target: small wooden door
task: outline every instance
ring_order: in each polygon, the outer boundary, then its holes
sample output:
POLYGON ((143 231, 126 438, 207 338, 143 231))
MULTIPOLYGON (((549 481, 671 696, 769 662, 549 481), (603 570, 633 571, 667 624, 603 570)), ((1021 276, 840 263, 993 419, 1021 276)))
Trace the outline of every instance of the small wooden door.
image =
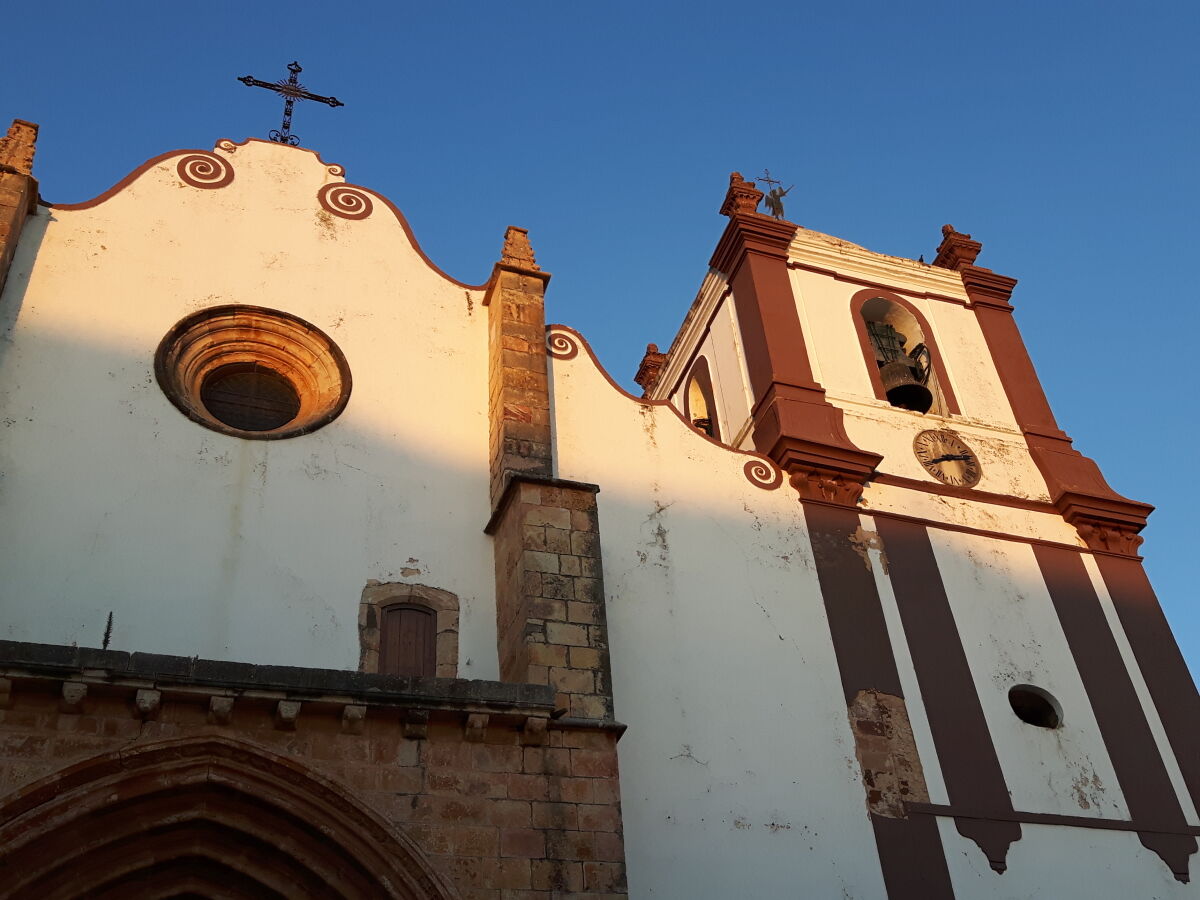
POLYGON ((436 672, 436 616, 433 610, 425 607, 408 604, 398 604, 384 608, 382 615, 380 669, 383 674, 423 676, 434 676, 436 672))

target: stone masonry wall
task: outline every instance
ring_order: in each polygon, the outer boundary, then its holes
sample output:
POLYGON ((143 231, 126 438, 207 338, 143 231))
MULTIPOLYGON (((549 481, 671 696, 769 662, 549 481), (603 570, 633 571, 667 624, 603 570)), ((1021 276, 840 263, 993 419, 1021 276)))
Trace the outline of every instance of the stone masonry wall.
POLYGON ((438 871, 455 885, 465 900, 543 900, 564 895, 607 900, 626 894, 614 734, 607 730, 516 717, 431 710, 426 720, 406 716, 403 710, 366 705, 347 715, 345 702, 298 701, 282 717, 278 698, 198 689, 140 687, 126 679, 98 684, 93 670, 90 683, 68 678, 0 679, 0 797, 0 818, 7 795, 66 766, 106 752, 170 738, 224 735, 280 753, 330 779, 386 817, 418 844, 438 871), (224 713, 214 718, 213 696, 224 713))
POLYGON ((516 474, 550 477, 552 469, 549 402, 544 334, 544 290, 550 276, 538 268, 524 228, 508 228, 501 260, 496 266, 485 303, 489 308, 489 365, 491 493, 493 507, 499 502, 509 477, 516 474))
POLYGON ((557 707, 574 717, 612 722, 613 715, 596 501, 597 486, 554 480, 545 340, 544 289, 549 276, 538 268, 525 229, 510 227, 485 300, 489 309, 489 372, 493 514, 486 530, 494 536, 497 594, 498 656, 503 680, 554 685, 557 707))
POLYGON ((498 638, 502 679, 552 685, 556 692, 556 707, 577 718, 613 720, 611 681, 595 491, 595 486, 548 480, 535 482, 522 479, 512 485, 500 510, 495 534, 498 595, 498 638))
POLYGON ((38 185, 31 175, 38 125, 20 120, 14 120, 6 137, 0 139, 0 290, 2 290, 27 216, 35 209, 38 198, 38 185))

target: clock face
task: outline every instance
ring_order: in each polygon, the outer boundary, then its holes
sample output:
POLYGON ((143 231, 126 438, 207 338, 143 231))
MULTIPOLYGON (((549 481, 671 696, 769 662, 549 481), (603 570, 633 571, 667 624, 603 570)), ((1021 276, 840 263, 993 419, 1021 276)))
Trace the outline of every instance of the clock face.
POLYGON ((928 430, 920 433, 915 437, 913 445, 915 455, 927 472, 940 481, 951 486, 974 487, 981 479, 981 465, 975 453, 953 432, 941 430, 928 430))

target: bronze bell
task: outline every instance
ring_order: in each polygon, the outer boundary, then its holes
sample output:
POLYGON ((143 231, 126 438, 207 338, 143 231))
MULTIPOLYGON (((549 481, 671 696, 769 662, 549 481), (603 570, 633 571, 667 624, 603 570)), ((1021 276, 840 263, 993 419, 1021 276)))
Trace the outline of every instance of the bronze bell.
POLYGON ((880 369, 880 374, 887 399, 893 406, 922 413, 928 412, 933 403, 933 396, 928 387, 918 381, 911 365, 901 361, 884 364, 880 369))

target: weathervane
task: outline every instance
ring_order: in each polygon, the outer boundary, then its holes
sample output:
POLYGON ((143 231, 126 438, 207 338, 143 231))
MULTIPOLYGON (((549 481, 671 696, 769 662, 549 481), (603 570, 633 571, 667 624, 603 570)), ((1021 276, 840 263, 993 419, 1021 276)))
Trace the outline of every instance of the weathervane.
POLYGON ((286 80, 282 79, 274 83, 258 80, 249 75, 236 79, 248 86, 262 87, 277 92, 285 98, 282 128, 278 130, 272 130, 269 134, 270 139, 275 142, 296 146, 299 142, 298 138, 291 134, 291 124, 294 102, 298 100, 313 100, 327 104, 332 107, 344 106, 342 102, 331 96, 327 97, 308 92, 299 82, 297 77, 303 68, 294 60, 288 67, 290 75, 286 80))
POLYGON ((764 174, 757 179, 773 186, 764 198, 770 214, 775 218, 780 220, 784 219, 784 212, 783 199, 795 185, 790 186, 786 189, 781 188, 782 182, 771 177, 768 169, 764 169, 764 174))

